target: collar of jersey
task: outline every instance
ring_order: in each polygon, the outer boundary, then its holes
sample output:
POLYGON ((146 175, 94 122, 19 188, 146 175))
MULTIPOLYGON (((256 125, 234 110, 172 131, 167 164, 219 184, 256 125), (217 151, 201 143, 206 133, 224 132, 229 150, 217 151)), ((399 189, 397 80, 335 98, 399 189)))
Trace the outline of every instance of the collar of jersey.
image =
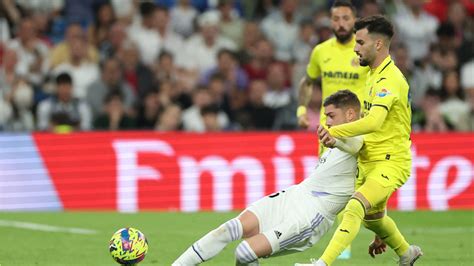
POLYGON ((334 39, 336 46, 338 46, 342 48, 349 48, 353 49, 355 45, 355 35, 353 35, 351 40, 348 42, 344 44, 343 44, 339 42, 338 42, 336 37, 334 37, 334 39))
POLYGON ((385 60, 374 70, 371 70, 371 73, 375 73, 380 74, 381 71, 388 66, 388 65, 392 60, 390 55, 386 57, 388 58, 383 59, 385 60))

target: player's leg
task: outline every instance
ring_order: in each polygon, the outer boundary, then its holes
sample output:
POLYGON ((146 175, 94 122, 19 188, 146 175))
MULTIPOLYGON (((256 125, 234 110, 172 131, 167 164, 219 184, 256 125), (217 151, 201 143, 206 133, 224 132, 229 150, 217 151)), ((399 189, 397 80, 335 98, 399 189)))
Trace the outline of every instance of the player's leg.
POLYGON ((358 233, 362 222, 365 216, 367 210, 371 210, 371 207, 386 202, 389 197, 394 190, 395 189, 391 183, 381 185, 370 176, 374 175, 375 171, 370 171, 367 176, 365 183, 360 187, 349 201, 344 211, 343 221, 338 227, 326 249, 320 259, 320 263, 322 260, 326 265, 331 265, 339 254, 351 243, 358 233))
POLYGON ((239 240, 243 237, 249 237, 258 233, 259 229, 259 225, 257 217, 251 211, 244 211, 239 217, 230 220, 210 232, 197 241, 186 250, 173 264, 173 266, 184 265, 197 265, 212 258, 222 251, 223 248, 233 241, 239 240))
POLYGON ((240 266, 244 266, 244 265, 248 266, 259 265, 258 258, 267 256, 272 254, 272 249, 271 245, 265 235, 261 234, 258 234, 253 236, 242 241, 237 247, 235 251, 236 265, 240 266))

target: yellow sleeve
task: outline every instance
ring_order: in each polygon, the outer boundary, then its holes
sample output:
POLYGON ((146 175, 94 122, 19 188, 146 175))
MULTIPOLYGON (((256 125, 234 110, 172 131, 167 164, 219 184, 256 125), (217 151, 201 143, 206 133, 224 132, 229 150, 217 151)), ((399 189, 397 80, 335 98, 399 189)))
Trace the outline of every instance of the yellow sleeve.
POLYGON ((388 110, 380 106, 376 106, 372 105, 368 115, 356 121, 332 127, 329 129, 329 133, 334 137, 338 138, 345 137, 350 137, 368 134, 376 131, 380 129, 388 113, 388 110))
POLYGON ((320 76, 321 72, 319 64, 319 55, 320 51, 319 46, 316 46, 312 51, 309 62, 308 63, 306 71, 307 76, 311 78, 311 79, 315 79, 320 76))

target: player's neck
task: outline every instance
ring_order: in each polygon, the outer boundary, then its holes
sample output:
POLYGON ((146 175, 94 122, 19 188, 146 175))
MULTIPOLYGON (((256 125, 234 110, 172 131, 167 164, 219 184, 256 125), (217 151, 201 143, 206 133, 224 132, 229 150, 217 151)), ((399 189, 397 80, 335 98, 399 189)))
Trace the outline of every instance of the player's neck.
POLYGON ((373 62, 370 66, 371 70, 374 71, 380 65, 389 55, 388 49, 387 51, 384 51, 377 55, 377 56, 373 62))
POLYGON ((339 40, 341 39, 336 38, 337 43, 340 45, 344 46, 349 44, 354 38, 354 34, 352 34, 350 38, 343 40, 339 40))

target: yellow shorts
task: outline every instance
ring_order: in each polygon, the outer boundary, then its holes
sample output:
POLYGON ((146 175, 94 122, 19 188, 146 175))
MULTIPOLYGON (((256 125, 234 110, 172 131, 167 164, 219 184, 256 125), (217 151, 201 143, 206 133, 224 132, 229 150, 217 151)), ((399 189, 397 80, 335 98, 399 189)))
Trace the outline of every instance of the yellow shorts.
POLYGON ((356 191, 362 194, 367 199, 370 206, 366 211, 366 215, 382 212, 386 209, 387 202, 393 192, 402 186, 407 180, 410 175, 411 166, 411 162, 399 163, 381 161, 379 162, 359 164, 359 173, 356 185, 356 191))

